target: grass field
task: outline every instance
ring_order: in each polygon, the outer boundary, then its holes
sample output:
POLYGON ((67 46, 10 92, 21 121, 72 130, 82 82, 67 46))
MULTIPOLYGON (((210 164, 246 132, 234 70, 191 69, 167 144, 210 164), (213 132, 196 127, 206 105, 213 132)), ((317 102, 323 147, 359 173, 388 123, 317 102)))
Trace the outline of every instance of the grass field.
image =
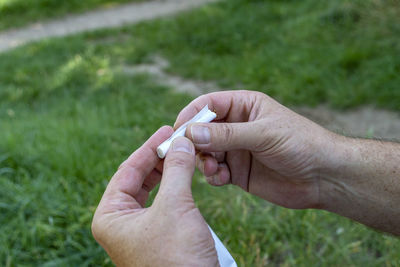
POLYGON ((27 24, 58 17, 61 17, 67 14, 83 12, 95 8, 103 7, 104 8, 110 7, 122 3, 126 2, 143 1, 141 0, 87 0, 83 1, 77 0, 0 0, 0 31, 10 28, 16 28, 27 24))
MULTIPOLYGON (((191 100, 190 96, 174 93, 171 89, 155 83, 151 76, 141 75, 130 76, 123 72, 123 66, 147 62, 155 55, 161 55, 171 61, 170 71, 186 77, 215 81, 224 87, 257 89, 268 93, 286 104, 312 105, 325 102, 336 107, 352 107, 363 103, 400 110, 400 66, 399 1, 339 1, 323 2, 315 0, 295 1, 254 1, 232 0, 208 6, 179 16, 122 28, 38 42, 0 55, 0 266, 112 266, 111 261, 91 237, 90 228, 91 217, 109 178, 124 159, 161 125, 173 123, 177 112, 191 100)), ((208 186, 200 176, 196 175, 193 186, 194 198, 205 218, 225 243, 239 264, 249 266, 277 265, 288 266, 400 266, 400 243, 398 239, 372 230, 335 215, 315 210, 294 211, 274 206, 230 186, 219 188, 208 186)))

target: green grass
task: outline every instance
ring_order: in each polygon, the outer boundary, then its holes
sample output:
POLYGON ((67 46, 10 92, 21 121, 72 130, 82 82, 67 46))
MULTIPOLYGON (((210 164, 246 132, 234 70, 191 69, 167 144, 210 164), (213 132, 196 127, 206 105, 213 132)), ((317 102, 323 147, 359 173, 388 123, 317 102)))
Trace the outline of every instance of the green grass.
POLYGON ((111 7, 124 2, 143 1, 141 0, 87 0, 83 1, 77 0, 0 0, 0 31, 10 28, 15 28, 23 26, 29 23, 32 23, 47 20, 51 18, 55 18, 69 14, 83 12, 95 8, 104 8, 111 7))
MULTIPOLYGON (((120 56, 130 63, 145 62, 149 55, 158 53, 168 58, 172 65, 170 70, 183 76, 203 80, 213 80, 227 88, 241 88, 266 92, 286 104, 299 105, 315 105, 321 103, 327 103, 334 107, 345 108, 366 104, 400 110, 400 56, 400 6, 400 0, 319 1, 315 0, 299 1, 255 1, 236 0, 206 7, 196 12, 176 18, 160 20, 156 22, 122 29, 119 34, 128 36, 123 44, 118 44, 107 47, 107 54, 120 56)), ((114 31, 91 35, 94 39, 117 34, 118 33, 114 31)))
MULTIPOLYGON (((256 89, 269 93, 286 104, 301 104, 312 105, 324 102, 336 107, 350 107, 362 104, 370 104, 399 110, 400 94, 399 22, 397 1, 333 1, 324 3, 316 0, 296 1, 246 1, 232 0, 202 8, 187 14, 128 27, 38 42, 0 55, 0 265, 5 266, 111 266, 111 261, 91 237, 90 228, 91 217, 109 178, 124 159, 161 125, 172 123, 180 109, 191 100, 190 96, 173 93, 169 88, 156 84, 150 76, 130 76, 123 72, 123 66, 149 61, 156 54, 166 57, 171 63, 170 71, 190 78, 213 80, 226 87, 256 89)), ((277 207, 232 187, 212 188, 197 174, 193 187, 196 202, 208 222, 226 244, 240 265, 259 266, 267 264, 289 266, 340 266, 344 265, 399 266, 400 243, 398 239, 376 232, 356 223, 329 213, 311 210, 297 211, 277 207)))

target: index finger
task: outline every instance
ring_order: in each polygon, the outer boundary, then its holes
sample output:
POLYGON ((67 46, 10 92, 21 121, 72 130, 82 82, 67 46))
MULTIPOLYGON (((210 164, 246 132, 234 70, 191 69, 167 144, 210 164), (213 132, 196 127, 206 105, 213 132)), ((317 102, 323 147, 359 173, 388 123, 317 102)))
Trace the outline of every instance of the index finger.
POLYGON ((104 196, 112 195, 116 192, 121 192, 129 195, 133 197, 138 193, 142 186, 144 180, 152 171, 156 167, 160 160, 157 155, 156 150, 157 146, 170 137, 173 132, 172 128, 169 126, 164 126, 155 133, 138 149, 127 158, 120 166, 108 185, 104 196))
POLYGON ((194 100, 180 112, 174 125, 174 129, 176 129, 184 123, 194 117, 204 106, 208 105, 209 109, 217 114, 216 120, 230 122, 241 122, 248 121, 249 114, 254 104, 256 98, 255 96, 256 92, 241 90, 243 91, 225 91, 212 93, 200 96, 194 100))

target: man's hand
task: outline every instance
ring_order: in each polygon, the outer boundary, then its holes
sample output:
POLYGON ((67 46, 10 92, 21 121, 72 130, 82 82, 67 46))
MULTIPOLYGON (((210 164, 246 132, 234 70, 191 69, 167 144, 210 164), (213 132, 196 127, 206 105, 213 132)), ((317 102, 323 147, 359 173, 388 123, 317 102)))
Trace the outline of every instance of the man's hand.
POLYGON ((207 178, 208 182, 214 185, 221 185, 232 183, 271 202, 290 208, 317 208, 322 205, 319 195, 319 171, 331 149, 333 134, 309 120, 293 112, 262 93, 247 91, 233 91, 213 93, 199 97, 182 110, 174 127, 178 127, 189 119, 207 104, 211 110, 217 113, 217 123, 203 124, 192 124, 187 129, 186 136, 192 140, 198 150, 202 152, 197 155, 197 165, 207 178))
POLYGON ((165 160, 163 167, 156 153, 157 146, 170 136, 173 132, 171 127, 163 127, 158 131, 140 148, 131 155, 120 167, 109 183, 93 218, 92 231, 95 238, 103 247, 117 266, 216 266, 218 262, 213 240, 206 223, 193 201, 191 190, 191 182, 195 165, 194 145, 186 138, 182 137, 175 140, 165 160), (147 208, 144 207, 150 191, 162 180, 159 191, 151 207, 147 208))
POLYGON ((197 165, 207 178, 208 182, 215 185, 235 184, 252 193, 281 206, 292 208, 318 208, 328 210, 353 219, 380 230, 400 235, 400 144, 395 143, 344 137, 331 132, 286 108, 262 93, 247 91, 234 91, 213 93, 199 97, 182 110, 175 124, 177 128, 206 105, 217 113, 217 123, 205 124, 192 124, 187 129, 186 134, 193 142, 197 150, 201 151, 197 157, 197 165))

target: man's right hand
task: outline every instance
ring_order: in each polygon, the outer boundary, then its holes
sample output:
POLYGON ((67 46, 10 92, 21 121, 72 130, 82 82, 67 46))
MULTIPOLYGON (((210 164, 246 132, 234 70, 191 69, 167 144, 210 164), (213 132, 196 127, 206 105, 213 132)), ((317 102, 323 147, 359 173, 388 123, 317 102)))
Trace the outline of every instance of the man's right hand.
POLYGON ((247 91, 216 92, 199 97, 182 110, 175 125, 177 127, 188 120, 206 105, 218 114, 216 123, 204 124, 192 124, 187 129, 186 136, 192 140, 199 152, 197 156, 197 165, 207 178, 208 182, 214 185, 235 184, 247 191, 279 205, 290 208, 318 208, 334 212, 380 230, 400 235, 400 144, 396 143, 344 137, 333 133, 288 109, 262 93, 247 91))
POLYGON ((235 184, 247 191, 279 205, 291 208, 319 208, 323 205, 319 196, 319 175, 321 168, 325 168, 334 142, 335 135, 309 120, 293 112, 262 93, 249 91, 226 91, 205 95, 196 99, 181 111, 175 124, 175 129, 192 117, 206 105, 217 114, 217 123, 198 123, 190 125, 187 129, 186 136, 192 140, 198 150, 202 152, 197 155, 197 165, 206 177, 208 182, 214 185, 235 184))

